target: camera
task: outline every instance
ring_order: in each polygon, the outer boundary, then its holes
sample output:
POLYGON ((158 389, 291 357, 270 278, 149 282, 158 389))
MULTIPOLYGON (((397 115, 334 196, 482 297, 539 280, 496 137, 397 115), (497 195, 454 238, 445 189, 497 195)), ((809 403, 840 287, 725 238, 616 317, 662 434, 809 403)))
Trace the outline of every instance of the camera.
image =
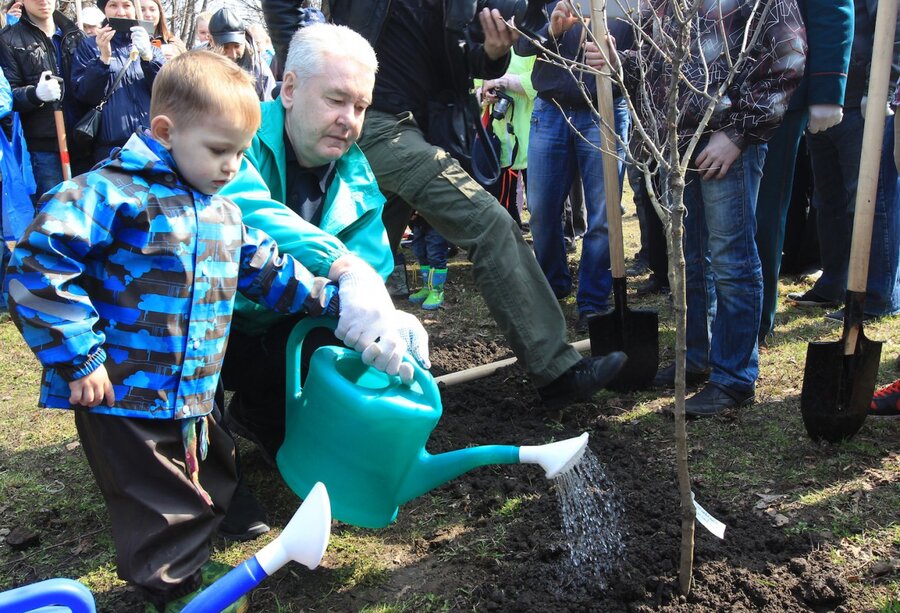
POLYGON ((445 15, 445 24, 450 30, 466 31, 475 42, 483 42, 484 36, 477 15, 484 9, 497 9, 505 20, 513 19, 517 28, 530 37, 536 37, 535 32, 548 22, 548 17, 544 10, 546 0, 453 0, 447 4, 447 11, 445 15))
POLYGON ((491 90, 491 93, 498 98, 498 101, 495 103, 491 112, 491 118, 495 120, 504 119, 509 111, 510 108, 515 104, 513 100, 503 89, 498 87, 491 90))

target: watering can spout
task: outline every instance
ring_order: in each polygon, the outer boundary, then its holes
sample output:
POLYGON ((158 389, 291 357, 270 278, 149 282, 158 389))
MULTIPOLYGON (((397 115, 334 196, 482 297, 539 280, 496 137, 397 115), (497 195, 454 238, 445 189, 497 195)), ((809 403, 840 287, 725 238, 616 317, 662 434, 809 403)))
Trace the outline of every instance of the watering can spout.
POLYGON ((422 449, 419 453, 416 461, 412 463, 405 479, 397 495, 398 504, 402 504, 450 481, 474 468, 494 464, 514 464, 519 462, 519 447, 508 445, 486 445, 457 450, 433 455, 422 449))

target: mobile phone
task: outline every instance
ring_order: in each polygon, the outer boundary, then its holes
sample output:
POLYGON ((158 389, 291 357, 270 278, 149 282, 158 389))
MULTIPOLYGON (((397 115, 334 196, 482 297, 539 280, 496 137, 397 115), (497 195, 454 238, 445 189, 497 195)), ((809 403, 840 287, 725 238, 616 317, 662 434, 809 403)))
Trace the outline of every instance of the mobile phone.
POLYGON ((152 36, 154 33, 154 27, 152 22, 143 20, 128 19, 122 18, 106 18, 102 25, 103 26, 111 26, 116 32, 123 33, 129 33, 132 27, 140 25, 152 36))

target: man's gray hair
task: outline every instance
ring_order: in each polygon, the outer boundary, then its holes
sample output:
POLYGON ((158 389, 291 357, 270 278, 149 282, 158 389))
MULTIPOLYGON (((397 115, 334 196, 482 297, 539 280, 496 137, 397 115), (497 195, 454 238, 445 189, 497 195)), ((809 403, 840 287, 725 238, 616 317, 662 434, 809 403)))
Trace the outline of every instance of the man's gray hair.
POLYGON ((302 80, 326 73, 328 68, 326 64, 336 61, 355 60, 376 73, 378 66, 375 51, 365 38, 353 30, 345 26, 333 24, 316 23, 302 28, 296 32, 291 41, 284 68, 285 72, 293 72, 298 80, 302 80))

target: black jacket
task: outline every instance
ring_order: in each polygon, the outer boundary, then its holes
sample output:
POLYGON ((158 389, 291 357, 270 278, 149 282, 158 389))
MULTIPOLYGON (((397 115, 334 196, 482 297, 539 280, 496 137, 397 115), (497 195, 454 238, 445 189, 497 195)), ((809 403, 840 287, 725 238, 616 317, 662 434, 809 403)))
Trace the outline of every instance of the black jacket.
MULTIPOLYGON (((445 29, 445 42, 448 73, 447 89, 460 93, 469 91, 472 77, 489 79, 503 76, 509 62, 509 54, 497 61, 491 61, 484 52, 483 45, 464 40, 464 34, 460 28, 451 26, 445 29)), ((334 23, 347 26, 359 33, 375 47, 382 32, 391 8, 391 0, 331 0, 326 8, 326 13, 334 23)), ((267 27, 280 64, 284 61, 290 41, 300 23, 302 0, 263 0, 262 5, 267 27)), ((443 0, 446 21, 462 22, 457 16, 446 16, 447 12, 466 4, 456 0, 443 0)), ((475 1, 471 5, 474 19, 475 1)))
MULTIPOLYGON (((52 41, 24 14, 19 22, 0 31, 0 64, 13 91, 13 110, 20 114, 23 129, 29 149, 35 151, 58 151, 54 115, 54 105, 42 102, 35 93, 35 86, 42 72, 49 70, 55 75, 63 78, 67 85, 70 81, 72 59, 76 49, 85 36, 74 23, 59 11, 55 11, 53 16, 56 26, 62 30, 62 40, 60 57, 62 66, 58 65, 55 47, 52 41)), ((74 99, 74 95, 64 85, 63 106, 67 128, 71 129, 84 112, 84 108, 74 99)))

